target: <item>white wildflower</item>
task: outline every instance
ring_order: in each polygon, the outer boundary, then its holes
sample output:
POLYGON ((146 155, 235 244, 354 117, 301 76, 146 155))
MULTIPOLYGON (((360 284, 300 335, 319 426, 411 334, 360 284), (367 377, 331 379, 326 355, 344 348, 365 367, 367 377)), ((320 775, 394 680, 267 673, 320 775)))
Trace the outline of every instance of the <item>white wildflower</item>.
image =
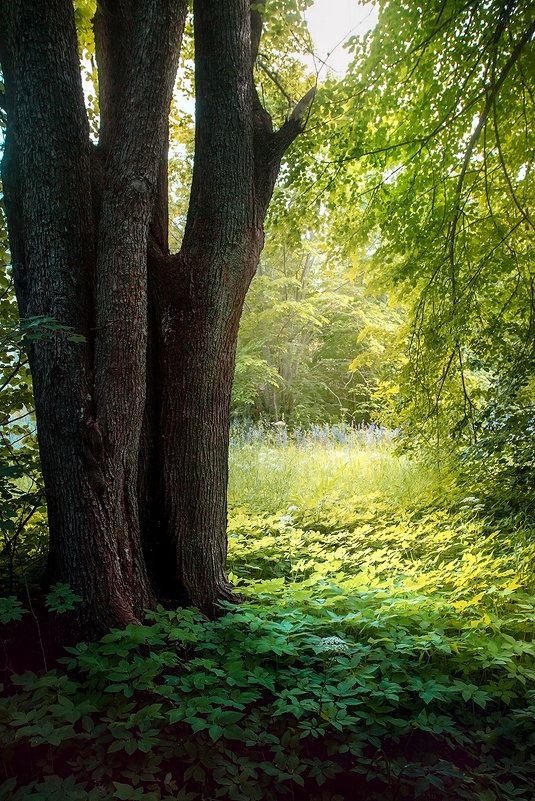
POLYGON ((292 526, 294 522, 294 519, 292 515, 285 515, 280 518, 279 522, 281 525, 288 526, 292 526))
POLYGON ((344 640, 337 636, 331 636, 329 637, 325 637, 320 640, 318 651, 321 653, 349 653, 350 649, 348 645, 344 640))

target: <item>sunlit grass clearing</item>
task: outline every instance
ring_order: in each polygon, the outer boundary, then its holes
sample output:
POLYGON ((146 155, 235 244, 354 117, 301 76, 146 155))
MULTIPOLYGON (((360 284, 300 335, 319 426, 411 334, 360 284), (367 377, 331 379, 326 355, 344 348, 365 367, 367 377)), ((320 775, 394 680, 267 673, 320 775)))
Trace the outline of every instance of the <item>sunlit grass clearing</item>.
POLYGON ((358 443, 352 447, 336 444, 325 447, 318 443, 300 447, 293 443, 280 447, 267 443, 235 445, 230 450, 229 506, 234 507, 244 506, 252 511, 271 513, 289 506, 308 507, 346 499, 360 504, 373 503, 379 499, 395 507, 427 506, 443 500, 445 495, 453 493, 451 477, 439 471, 435 465, 425 466, 411 460, 408 456, 396 454, 394 443, 387 439, 371 438, 370 442, 358 443))

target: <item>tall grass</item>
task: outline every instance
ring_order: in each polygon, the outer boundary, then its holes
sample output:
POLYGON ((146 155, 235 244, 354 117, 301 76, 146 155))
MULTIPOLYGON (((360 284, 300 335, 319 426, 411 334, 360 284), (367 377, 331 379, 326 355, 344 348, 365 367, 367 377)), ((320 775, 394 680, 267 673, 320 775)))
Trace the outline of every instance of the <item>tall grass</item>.
POLYGON ((249 427, 233 427, 230 454, 229 507, 244 508, 256 513, 270 513, 293 506, 304 508, 336 502, 343 505, 345 498, 366 506, 380 500, 395 508, 425 508, 454 501, 456 496, 452 473, 441 471, 434 465, 424 465, 396 452, 395 435, 379 427, 311 426, 306 430, 289 431, 285 428, 268 428, 257 425, 249 427))

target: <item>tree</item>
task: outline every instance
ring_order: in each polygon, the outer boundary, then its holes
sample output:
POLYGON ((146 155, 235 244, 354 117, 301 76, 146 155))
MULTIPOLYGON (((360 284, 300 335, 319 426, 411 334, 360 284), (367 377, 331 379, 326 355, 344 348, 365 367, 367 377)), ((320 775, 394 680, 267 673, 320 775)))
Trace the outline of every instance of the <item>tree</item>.
POLYGON ((374 395, 385 372, 385 350, 392 331, 399 325, 399 315, 385 303, 385 298, 370 296, 358 267, 334 261, 327 267, 324 254, 329 236, 328 228, 323 239, 304 239, 300 248, 295 251, 285 246, 284 231, 268 223, 268 243, 262 255, 261 263, 248 293, 240 326, 233 393, 232 412, 239 417, 264 418, 273 422, 283 419, 291 425, 345 420, 359 423, 375 419, 378 411, 374 395))
POLYGON ((355 59, 343 81, 333 81, 319 93, 314 113, 328 128, 321 137, 327 147, 318 162, 315 196, 319 196, 332 220, 333 238, 341 252, 350 252, 365 265, 385 291, 407 305, 409 321, 402 347, 407 355, 396 391, 400 421, 408 434, 436 445, 438 434, 448 445, 465 444, 480 435, 479 422, 484 408, 492 409, 497 391, 511 399, 511 388, 533 386, 534 257, 534 95, 535 17, 529 0, 438 0, 427 3, 379 1, 378 25, 364 37, 350 41, 355 59))
POLYGON ((15 288, 22 319, 54 318, 60 329, 32 342, 29 353, 50 532, 47 580, 67 582, 82 599, 77 622, 87 633, 134 621, 159 598, 187 600, 212 615, 220 600, 233 598, 226 574, 226 498, 229 409, 238 325, 245 295, 263 245, 263 223, 283 154, 303 128, 313 89, 297 105, 277 132, 256 91, 252 74, 261 36, 263 2, 249 6, 249 0, 194 0, 196 112, 195 159, 187 220, 180 253, 169 254, 167 232, 167 150, 169 110, 188 8, 187 0, 98 0, 93 21, 98 79, 100 124, 98 146, 90 142, 72 0, 0 0, 0 50, 7 126, 2 176, 15 288), (73 341, 64 330, 74 331, 83 341, 73 341))

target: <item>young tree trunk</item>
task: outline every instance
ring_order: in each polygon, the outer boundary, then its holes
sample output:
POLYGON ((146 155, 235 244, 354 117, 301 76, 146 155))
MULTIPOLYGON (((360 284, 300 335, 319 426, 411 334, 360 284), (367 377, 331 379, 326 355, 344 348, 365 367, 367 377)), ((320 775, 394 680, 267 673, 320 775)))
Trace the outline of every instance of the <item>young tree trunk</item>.
POLYGON ((166 162, 169 108, 188 0, 98 0, 94 24, 99 77, 101 128, 98 148, 90 143, 81 83, 72 0, 0 0, 0 48, 8 126, 2 174, 16 288, 21 317, 45 316, 64 328, 32 342, 31 357, 39 440, 50 523, 49 581, 67 582, 83 599, 76 622, 85 635, 137 620, 157 596, 194 603, 211 615, 220 601, 233 595, 226 575, 226 497, 230 400, 239 318, 263 243, 262 225, 283 152, 301 130, 310 93, 277 134, 256 95, 252 72, 261 30, 260 15, 244 0, 198 0, 194 3, 197 95, 195 165, 184 244, 178 256, 167 253, 166 162), (69 330, 84 336, 83 343, 69 340, 69 330))

